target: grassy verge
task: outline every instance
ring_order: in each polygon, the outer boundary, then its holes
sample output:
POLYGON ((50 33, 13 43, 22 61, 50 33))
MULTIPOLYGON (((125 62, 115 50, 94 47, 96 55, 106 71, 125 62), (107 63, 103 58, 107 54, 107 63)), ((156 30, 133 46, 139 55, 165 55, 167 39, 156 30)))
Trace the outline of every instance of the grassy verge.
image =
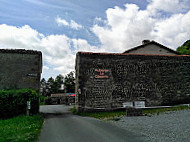
POLYGON ((176 106, 176 107, 162 108, 155 108, 143 109, 143 114, 146 115, 146 114, 150 115, 159 114, 164 112, 173 111, 183 110, 190 109, 190 106, 176 106))
POLYGON ((95 113, 87 112, 79 113, 79 115, 84 116, 93 117, 98 119, 111 120, 117 120, 115 121, 119 120, 118 116, 119 117, 127 114, 126 113, 125 111, 113 111, 111 112, 93 112, 95 113))
POLYGON ((8 119, 2 120, 0 120, 0 142, 36 142, 41 130, 42 125, 44 120, 42 115, 29 116, 25 116, 23 115, 21 116, 20 116, 8 119))
MULTIPOLYGON (((72 111, 70 112, 74 112, 72 113, 82 116, 93 117, 98 119, 109 120, 113 120, 117 121, 121 119, 119 117, 126 115, 126 111, 125 110, 121 111, 117 111, 105 112, 87 112, 77 113, 75 108, 74 108, 70 110, 72 111)), ((169 111, 174 111, 183 110, 190 109, 190 106, 176 106, 178 107, 164 108, 151 108, 143 109, 143 115, 151 115, 158 114, 169 111)))

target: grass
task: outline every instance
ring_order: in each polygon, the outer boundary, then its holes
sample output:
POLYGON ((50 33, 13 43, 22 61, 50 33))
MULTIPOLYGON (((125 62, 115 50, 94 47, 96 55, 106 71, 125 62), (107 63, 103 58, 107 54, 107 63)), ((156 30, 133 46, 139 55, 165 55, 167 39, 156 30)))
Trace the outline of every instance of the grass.
POLYGON ((114 120, 118 121, 119 120, 118 116, 119 117, 127 114, 126 113, 125 111, 112 111, 110 112, 93 112, 95 113, 91 112, 87 112, 79 113, 79 115, 84 116, 95 117, 93 118, 108 120, 114 120))
POLYGON ((23 116, 25 115, 15 117, 13 118, 2 120, 0 120, 0 142, 36 142, 40 133, 44 120, 43 116, 39 114, 40 115, 28 116, 23 116))
MULTIPOLYGON (((125 116, 126 114, 126 110, 120 111, 103 112, 87 112, 77 113, 76 109, 75 108, 71 108, 73 109, 69 110, 75 114, 82 116, 93 117, 99 119, 108 120, 112 120, 116 121, 120 120, 121 115, 122 116, 125 116)), ((143 115, 153 115, 157 114, 157 115, 164 112, 173 111, 183 110, 190 109, 190 106, 175 106, 177 107, 165 108, 151 108, 143 109, 143 115)))
POLYGON ((155 108, 143 109, 143 114, 146 115, 146 114, 149 115, 159 114, 165 112, 172 111, 176 111, 190 109, 190 106, 176 106, 176 107, 162 108, 155 108))

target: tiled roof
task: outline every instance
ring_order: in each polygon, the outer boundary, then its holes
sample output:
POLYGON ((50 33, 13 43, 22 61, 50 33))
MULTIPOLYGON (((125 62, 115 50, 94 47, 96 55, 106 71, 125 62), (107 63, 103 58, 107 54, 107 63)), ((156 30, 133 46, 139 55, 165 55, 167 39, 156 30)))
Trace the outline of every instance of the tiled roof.
POLYGON ((134 50, 136 50, 150 44, 154 44, 159 46, 175 54, 179 55, 181 54, 177 52, 159 43, 154 41, 151 41, 147 43, 136 47, 130 49, 125 51, 124 53, 129 53, 134 50))

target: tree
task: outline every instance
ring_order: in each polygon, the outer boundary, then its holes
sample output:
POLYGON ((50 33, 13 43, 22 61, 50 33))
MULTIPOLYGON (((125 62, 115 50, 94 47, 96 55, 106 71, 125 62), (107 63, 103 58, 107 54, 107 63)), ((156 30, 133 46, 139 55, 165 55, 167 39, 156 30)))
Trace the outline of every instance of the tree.
MULTIPOLYGON (((55 78, 55 82, 54 83, 56 87, 56 93, 62 93, 65 91, 61 89, 61 88, 63 84, 64 77, 60 74, 55 78)), ((63 87, 63 89, 64 89, 64 88, 63 87)))
POLYGON ((49 95, 53 93, 54 93, 55 89, 54 85, 54 81, 53 77, 50 77, 47 82, 48 93, 49 95))
POLYGON ((41 94, 41 95, 46 96, 47 94, 46 90, 47 84, 46 80, 43 78, 42 78, 40 82, 41 86, 40 90, 41 94))
POLYGON ((181 54, 190 55, 190 40, 187 40, 185 43, 177 48, 177 52, 179 52, 181 54))
POLYGON ((60 74, 54 79, 53 77, 50 77, 47 82, 44 78, 42 78, 41 83, 41 94, 44 96, 50 96, 52 94, 59 93, 63 93, 67 92, 71 93, 75 92, 75 83, 74 72, 70 72, 70 73, 65 76, 65 77, 60 74), (64 89, 63 87, 64 84, 64 89))
POLYGON ((71 72, 65 76, 64 83, 65 88, 67 93, 74 93, 75 91, 75 81, 74 72, 73 71, 71 72))

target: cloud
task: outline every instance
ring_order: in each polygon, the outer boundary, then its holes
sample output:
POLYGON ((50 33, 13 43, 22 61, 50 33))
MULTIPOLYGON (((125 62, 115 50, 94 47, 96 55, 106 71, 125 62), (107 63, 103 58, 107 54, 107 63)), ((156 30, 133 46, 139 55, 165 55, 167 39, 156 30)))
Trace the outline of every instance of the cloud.
MULTIPOLYGON (((47 70, 52 71, 52 74, 54 74, 53 71, 57 71, 62 74, 64 75, 74 70, 75 62, 75 56, 79 49, 79 47, 82 48, 82 46, 86 49, 92 50, 91 49, 91 48, 87 41, 80 39, 71 39, 69 38, 65 35, 53 35, 45 36, 27 25, 20 27, 11 26, 3 24, 1 25, 0 26, 0 48, 16 49, 20 49, 37 50, 42 51, 43 59, 43 64, 45 65, 43 68, 43 72, 47 72, 47 70), (72 45, 75 44, 76 48, 73 52, 71 44, 72 45), (84 42, 79 42, 82 41, 84 42)), ((47 74, 51 76, 51 72, 47 74)))
POLYGON ((83 26, 77 23, 73 20, 70 20, 70 22, 68 22, 64 19, 61 19, 58 15, 57 18, 55 20, 59 27, 60 26, 66 26, 76 30, 78 30, 82 28, 83 28, 83 26))
POLYGON ((49 67, 47 66, 43 66, 44 71, 45 70, 49 70, 49 67))
POLYGON ((68 26, 69 26, 69 24, 66 20, 62 19, 59 17, 58 18, 57 16, 56 21, 58 25, 59 26, 63 26, 61 25, 68 26))
POLYGON ((150 4, 147 6, 147 10, 154 12, 157 12, 155 11, 159 10, 167 12, 175 13, 182 12, 188 10, 189 7, 186 0, 149 0, 150 4))
POLYGON ((101 43, 104 50, 110 52, 122 52, 128 49, 136 46, 140 44, 142 40, 147 39, 154 40, 160 42, 160 43, 169 47, 175 49, 185 41, 189 39, 190 35, 190 30, 187 29, 190 27, 190 11, 183 13, 174 13, 167 15, 168 12, 175 12, 171 10, 177 6, 179 11, 184 11, 185 7, 184 2, 179 2, 178 0, 174 0, 174 5, 172 0, 151 0, 149 4, 145 10, 141 10, 137 5, 133 4, 124 4, 125 8, 116 7, 107 9, 106 12, 107 19, 104 25, 98 25, 96 22, 91 29, 94 33, 99 39, 101 43), (170 4, 172 8, 169 8, 170 4))

